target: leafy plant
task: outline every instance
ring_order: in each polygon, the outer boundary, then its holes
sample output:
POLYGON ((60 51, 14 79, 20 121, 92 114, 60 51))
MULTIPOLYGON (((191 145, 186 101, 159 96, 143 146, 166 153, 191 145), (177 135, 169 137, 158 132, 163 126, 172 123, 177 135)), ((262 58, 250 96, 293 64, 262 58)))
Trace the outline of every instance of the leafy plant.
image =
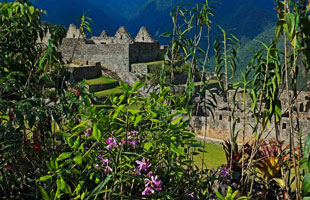
POLYGON ((186 112, 183 106, 179 108, 178 97, 170 94, 168 87, 156 94, 152 94, 148 97, 137 97, 138 89, 145 85, 138 82, 131 88, 126 84, 120 84, 125 93, 118 97, 112 97, 105 104, 87 107, 82 113, 81 117, 83 121, 68 132, 62 133, 67 145, 64 147, 65 151, 59 155, 51 158, 47 165, 49 172, 40 178, 44 192, 58 198, 62 197, 77 198, 84 196, 90 199, 97 198, 141 198, 145 196, 166 198, 185 195, 184 191, 185 185, 191 185, 187 180, 189 176, 187 169, 192 161, 187 158, 182 148, 201 147, 199 143, 195 142, 193 134, 185 130, 189 122, 183 120, 183 116, 186 112), (173 102, 172 106, 166 105, 167 98, 173 102), (174 113, 170 112, 173 108, 177 110, 174 113), (87 185, 84 180, 88 180, 87 185))
POLYGON ((230 186, 229 186, 227 190, 226 196, 225 197, 223 196, 218 192, 216 193, 217 197, 221 200, 246 200, 249 198, 245 197, 246 196, 236 198, 236 197, 238 193, 238 191, 236 191, 234 192, 230 186))
POLYGON ((285 171, 290 170, 294 165, 292 161, 292 157, 298 157, 298 153, 296 149, 293 153, 289 151, 289 146, 284 147, 283 143, 280 143, 274 140, 270 140, 269 142, 262 141, 259 148, 257 153, 254 159, 254 167, 260 170, 261 173, 264 178, 266 183, 269 188, 273 188, 275 187, 273 183, 274 181, 281 189, 284 197, 287 198, 287 193, 285 179, 285 171))
MULTIPOLYGON (((267 181, 268 182, 275 179, 281 179, 283 176, 281 169, 283 164, 289 159, 289 154, 287 153, 288 147, 284 148, 283 149, 283 144, 279 144, 275 141, 271 139, 268 143, 264 141, 262 142, 258 152, 255 158, 257 162, 256 161, 256 166, 261 172, 263 176, 267 181)), ((285 184, 281 183, 282 187, 285 184)))
POLYGON ((243 152, 242 148, 246 149, 246 153, 247 151, 248 153, 250 146, 248 143, 244 145, 241 149, 239 148, 237 143, 235 142, 225 141, 225 143, 223 143, 223 149, 224 149, 227 162, 227 165, 228 169, 231 165, 231 171, 239 173, 239 175, 241 175, 242 167, 242 159, 246 159, 243 161, 246 163, 248 158, 243 158, 243 152))

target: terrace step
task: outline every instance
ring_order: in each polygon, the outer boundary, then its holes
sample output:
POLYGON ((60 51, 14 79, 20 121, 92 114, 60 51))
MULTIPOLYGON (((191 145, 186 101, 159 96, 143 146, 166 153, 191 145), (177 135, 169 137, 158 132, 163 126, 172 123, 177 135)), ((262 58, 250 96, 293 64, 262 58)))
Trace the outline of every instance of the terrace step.
POLYGON ((114 87, 116 88, 113 88, 101 91, 96 92, 95 95, 97 100, 100 101, 105 99, 109 96, 113 94, 113 95, 118 96, 122 95, 124 92, 124 90, 123 89, 119 87, 114 87))
POLYGON ((92 92, 98 92, 106 90, 112 89, 119 86, 119 82, 113 82, 111 83, 102 84, 94 85, 86 85, 87 88, 88 86, 89 91, 92 92))
POLYGON ((109 95, 113 94, 117 96, 118 96, 124 93, 123 89, 119 87, 119 83, 118 81, 114 79, 109 77, 105 77, 101 76, 101 77, 94 79, 85 80, 85 84, 88 89, 90 92, 94 92, 97 100, 99 101, 103 100, 109 96, 109 95))
POLYGON ((116 80, 112 78, 106 77, 102 77, 101 75, 101 77, 94 79, 85 80, 86 87, 88 88, 90 92, 97 92, 114 88, 119 86, 119 82, 116 80))

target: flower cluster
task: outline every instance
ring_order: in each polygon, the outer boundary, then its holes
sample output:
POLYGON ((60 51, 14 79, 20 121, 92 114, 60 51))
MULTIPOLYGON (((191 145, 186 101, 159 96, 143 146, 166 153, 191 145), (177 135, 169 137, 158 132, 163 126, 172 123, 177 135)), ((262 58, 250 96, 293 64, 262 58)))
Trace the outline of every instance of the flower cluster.
MULTIPOLYGON (((98 155, 100 156, 96 157, 102 161, 102 166, 104 169, 105 174, 110 173, 108 172, 112 172, 112 168, 109 166, 110 160, 109 159, 105 159, 101 156, 103 155, 98 155)), ((99 165, 96 166, 99 167, 99 165)))
POLYGON ((118 143, 116 139, 111 137, 106 140, 107 144, 108 144, 106 148, 109 150, 111 150, 115 148, 121 147, 122 145, 126 144, 126 143, 134 148, 135 148, 136 144, 139 144, 140 142, 140 140, 136 138, 138 131, 130 131, 128 134, 127 140, 121 139, 122 140, 118 143))
POLYGON ((224 167, 224 169, 223 167, 219 173, 220 173, 220 176, 224 177, 229 175, 230 174, 230 170, 228 168, 224 167))
POLYGON ((128 136, 127 139, 127 143, 134 148, 135 148, 136 144, 140 143, 140 140, 135 138, 137 136, 138 132, 139 131, 130 131, 128 136))
POLYGON ((76 96, 80 96, 81 94, 79 90, 80 89, 74 89, 70 90, 74 93, 75 93, 76 96))
POLYGON ((136 138, 138 131, 131 131, 128 133, 127 140, 124 140, 123 138, 119 144, 120 146, 126 144, 126 141, 127 141, 127 144, 133 147, 134 149, 137 143, 138 145, 140 142, 140 140, 136 138))
POLYGON ((154 194, 155 191, 160 191, 162 190, 161 185, 162 181, 161 180, 157 180, 158 178, 157 176, 153 176, 151 171, 149 174, 148 172, 148 178, 145 178, 145 188, 143 192, 142 193, 143 196, 148 196, 154 194))
MULTIPOLYGON (((161 180, 157 180, 158 178, 158 176, 153 175, 153 171, 149 171, 146 176, 148 177, 146 178, 145 179, 145 188, 143 192, 142 193, 143 196, 148 196, 154 194, 155 191, 160 191, 162 190, 161 185, 162 181, 161 180)), ((141 159, 143 160, 138 160, 134 161, 139 165, 136 168, 135 176, 136 175, 141 175, 141 173, 142 171, 147 172, 147 171, 152 165, 149 161, 144 158, 141 159)))
POLYGON ((136 169, 136 175, 141 175, 141 171, 148 171, 146 170, 152 166, 153 165, 144 159, 146 158, 142 158, 142 159, 141 161, 137 160, 135 161, 138 165, 136 169))
POLYGON ((109 150, 111 150, 115 148, 119 148, 118 147, 117 141, 113 138, 111 138, 111 137, 106 140, 106 141, 108 145, 105 147, 109 150))

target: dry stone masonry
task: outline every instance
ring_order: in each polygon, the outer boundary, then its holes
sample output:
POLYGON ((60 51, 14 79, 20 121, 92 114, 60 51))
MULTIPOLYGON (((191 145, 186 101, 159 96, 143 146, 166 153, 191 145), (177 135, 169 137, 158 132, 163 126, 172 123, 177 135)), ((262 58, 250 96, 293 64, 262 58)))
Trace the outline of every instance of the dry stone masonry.
MULTIPOLYGON (((222 96, 215 94, 215 98, 217 103, 217 107, 214 112, 214 119, 211 115, 197 116, 191 117, 191 124, 195 132, 202 137, 215 138, 215 139, 226 140, 231 138, 231 130, 230 126, 235 120, 236 124, 235 130, 237 134, 239 130, 238 142, 242 143, 242 134, 244 118, 243 101, 243 91, 239 91, 236 95, 235 110, 233 114, 234 118, 232 118, 233 102, 232 98, 235 91, 229 91, 229 99, 225 100, 222 96), (230 101, 230 108, 229 110, 228 103, 230 101)), ((294 111, 298 111, 298 117, 294 113, 293 120, 294 131, 298 122, 303 134, 302 139, 309 132, 310 128, 310 92, 300 91, 296 100, 297 104, 293 107, 294 111), (299 121, 296 121, 297 117, 299 121)), ((290 127, 288 110, 289 106, 286 92, 284 91, 280 96, 282 111, 282 116, 279 128, 280 135, 279 138, 286 143, 289 143, 289 131, 290 127)), ((246 122, 245 135, 246 141, 254 141, 254 136, 252 127, 256 125, 254 116, 250 115, 246 111, 246 122)), ((267 130, 265 130, 262 139, 276 139, 276 133, 274 120, 273 118, 267 130)), ((247 110, 249 110, 251 106, 249 99, 247 99, 247 110)), ((210 94, 206 92, 206 99, 210 98, 210 94)), ((295 141, 298 141, 297 135, 295 131, 294 135, 296 136, 295 141)), ((258 130, 261 130, 262 126, 258 126, 258 130)), ((262 116, 257 116, 259 120, 262 116)))
POLYGON ((143 63, 159 60, 160 51, 165 47, 161 47, 158 41, 155 41, 146 28, 142 27, 134 40, 125 28, 126 27, 120 27, 114 36, 109 36, 107 32, 103 30, 99 37, 93 37, 89 39, 83 38, 79 30, 76 26, 71 24, 59 50, 62 54, 63 58, 66 63, 73 63, 79 65, 94 65, 99 62, 102 67, 114 71, 118 71, 131 72, 131 65, 135 63, 143 63))

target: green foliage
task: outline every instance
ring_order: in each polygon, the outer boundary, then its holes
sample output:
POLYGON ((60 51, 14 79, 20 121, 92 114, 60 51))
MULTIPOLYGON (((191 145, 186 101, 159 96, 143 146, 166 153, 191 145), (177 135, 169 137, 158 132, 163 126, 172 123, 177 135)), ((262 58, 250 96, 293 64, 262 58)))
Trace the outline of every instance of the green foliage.
POLYGON ((303 179, 302 188, 302 194, 304 199, 310 198, 310 156, 309 152, 310 154, 309 148, 310 150, 310 135, 309 133, 305 141, 304 152, 304 157, 302 161, 306 164, 307 173, 305 175, 303 179))
MULTIPOLYGON (((141 171, 142 175, 137 175, 137 165, 136 161, 145 158, 153 165, 148 169, 158 176, 163 182, 163 191, 154 193, 154 195, 164 197, 169 194, 174 196, 183 195, 184 181, 186 174, 185 168, 187 160, 183 148, 186 146, 190 147, 195 142, 193 134, 184 130, 189 122, 181 120, 186 111, 174 106, 170 107, 164 102, 168 99, 174 101, 178 101, 176 97, 170 95, 168 88, 162 91, 158 94, 153 94, 148 98, 142 98, 135 96, 138 90, 143 84, 137 83, 132 90, 125 85, 122 86, 126 93, 118 97, 110 97, 111 104, 104 104, 87 108, 81 116, 85 121, 75 127, 69 132, 63 132, 63 136, 68 145, 65 149, 71 148, 71 152, 66 152, 59 155, 56 159, 59 167, 51 170, 48 174, 53 174, 53 181, 59 180, 65 182, 63 185, 51 184, 45 185, 45 190, 49 193, 53 191, 59 191, 64 196, 68 195, 74 198, 84 194, 89 198, 93 198, 98 195, 113 198, 120 197, 121 194, 135 198, 142 198, 141 194, 145 188, 143 187, 144 179, 148 177, 141 171), (84 180, 89 180, 87 185, 83 185, 77 194, 73 192, 76 188, 71 188, 72 192, 67 191, 66 186, 69 182, 76 183, 82 182, 84 180), (104 166, 98 156, 109 160, 112 171, 106 174, 104 172, 104 166), (112 149, 108 148, 110 139, 116 141, 112 149), (90 136, 84 136, 86 130, 92 130, 90 136), (175 194, 170 194, 168 188, 174 188, 175 194), (76 172, 79 176, 66 173, 66 171, 76 172), (175 113, 166 112, 173 109, 178 109, 175 113), (106 182, 101 187, 99 183, 106 182), (87 152, 84 148, 88 148, 87 152)), ((49 163, 53 163, 52 159, 49 163)))
MULTIPOLYGON (((65 84, 65 80, 66 74, 60 60, 59 55, 56 50, 62 39, 63 31, 61 27, 41 23, 40 18, 43 12, 35 8, 32 4, 27 2, 24 3, 18 2, 9 3, 1 2, 0 7, 1 18, 0 19, 0 96, 0 152, 1 156, 0 163, 0 192, 2 197, 8 199, 23 199, 27 198, 38 199, 41 193, 46 200, 46 193, 39 185, 38 178, 44 175, 45 162, 55 153, 59 152, 62 145, 56 140, 58 132, 66 129, 70 123, 73 124, 79 120, 77 112, 82 105, 91 102, 83 85, 78 86, 74 89, 68 90, 69 84, 65 84), (47 47, 39 42, 48 32, 51 36, 47 47)), ((52 177, 47 176, 42 179, 47 180, 52 177)))
POLYGON ((231 35, 227 34, 230 33, 222 28, 223 27, 218 26, 221 31, 221 35, 219 35, 216 39, 214 43, 215 58, 216 62, 215 67, 215 72, 217 75, 218 80, 220 81, 224 80, 226 85, 221 88, 226 92, 230 89, 228 86, 228 81, 233 77, 237 67, 237 54, 238 50, 240 47, 240 42, 234 35, 230 34, 231 35), (231 74, 231 77, 228 76, 231 74))
POLYGON ((93 23, 92 19, 91 18, 86 16, 87 13, 85 12, 80 18, 80 30, 83 37, 84 38, 86 38, 87 32, 92 35, 91 23, 93 23))
POLYGON ((216 193, 217 197, 221 200, 246 200, 249 198, 245 197, 241 197, 237 198, 236 197, 238 193, 238 191, 235 191, 235 193, 229 185, 226 196, 225 197, 223 196, 218 192, 216 193))
MULTIPOLYGON (((290 195, 291 180, 286 175, 290 168, 295 167, 296 196, 303 194, 305 198, 309 198, 309 168, 304 177, 299 171, 301 142, 296 151, 294 137, 301 141, 301 129, 296 124, 296 131, 290 126, 291 146, 289 150, 282 148, 280 141, 268 145, 259 141, 271 123, 275 124, 277 140, 280 133, 278 128, 283 114, 280 99, 280 89, 285 82, 287 89, 293 89, 293 96, 288 95, 290 106, 289 117, 293 123, 292 106, 297 96, 297 81, 300 63, 304 63, 305 73, 309 71, 308 44, 309 20, 306 1, 295 2, 277 1, 279 22, 276 27, 274 42, 270 43, 259 42, 263 48, 255 53, 242 75, 242 80, 232 85, 227 84, 231 76, 237 71, 239 40, 227 31, 220 27, 221 34, 215 42, 216 60, 215 70, 220 81, 225 78, 224 96, 228 98, 228 107, 233 119, 238 107, 236 100, 239 88, 243 88, 243 145, 240 150, 236 142, 240 131, 236 129, 236 121, 232 122, 232 142, 227 142, 224 146, 228 166, 219 170, 202 170, 195 166, 194 157, 198 151, 204 152, 203 146, 195 140, 195 136, 188 128, 194 107, 203 103, 205 111, 211 116, 214 106, 212 93, 205 102, 193 103, 194 97, 200 100, 209 82, 205 77, 210 45, 203 49, 198 46, 206 29, 209 38, 213 8, 208 1, 191 7, 187 5, 178 5, 170 12, 174 27, 173 32, 164 34, 172 39, 166 57, 171 53, 170 59, 161 64, 159 75, 160 88, 148 97, 141 97, 138 90, 146 85, 138 81, 131 87, 127 84, 121 82, 120 87, 97 95, 111 95, 99 105, 94 105, 82 82, 75 86, 67 82, 67 77, 57 50, 64 35, 64 31, 61 27, 41 23, 40 17, 43 12, 24 0, 12 3, 0 3, 0 156, 0 193, 7 199, 167 199, 185 199, 189 198, 208 199, 217 197, 221 199, 237 199, 237 193, 246 194, 256 186, 263 189, 266 199, 269 194, 276 191, 271 183, 276 182, 284 196, 290 195), (189 74, 184 93, 177 96, 169 86, 179 72, 189 74), (246 119, 248 115, 254 117, 255 126, 251 127, 256 140, 252 146, 245 144, 246 119), (292 51, 284 51, 284 71, 282 67, 281 51, 276 47, 282 33, 292 51), (235 186, 223 190, 226 196, 214 192, 214 187, 218 187, 223 183, 235 186), (40 43, 39 38, 43 38, 48 32, 52 33, 47 46, 40 43), (197 93, 194 81, 198 74, 203 85, 197 93), (235 89, 235 95, 229 99, 229 89, 235 89), (257 176, 258 168, 262 173, 263 179, 257 176), (234 106, 229 105, 231 99, 234 106), (252 106, 248 110, 246 104, 252 106)), ((81 18, 80 28, 84 39, 91 31, 91 20, 84 14, 81 18)), ((305 143, 303 163, 309 167, 309 136, 305 143)), ((96 83, 104 80, 92 80, 96 83)), ((248 195, 253 197, 255 193, 248 195)))

